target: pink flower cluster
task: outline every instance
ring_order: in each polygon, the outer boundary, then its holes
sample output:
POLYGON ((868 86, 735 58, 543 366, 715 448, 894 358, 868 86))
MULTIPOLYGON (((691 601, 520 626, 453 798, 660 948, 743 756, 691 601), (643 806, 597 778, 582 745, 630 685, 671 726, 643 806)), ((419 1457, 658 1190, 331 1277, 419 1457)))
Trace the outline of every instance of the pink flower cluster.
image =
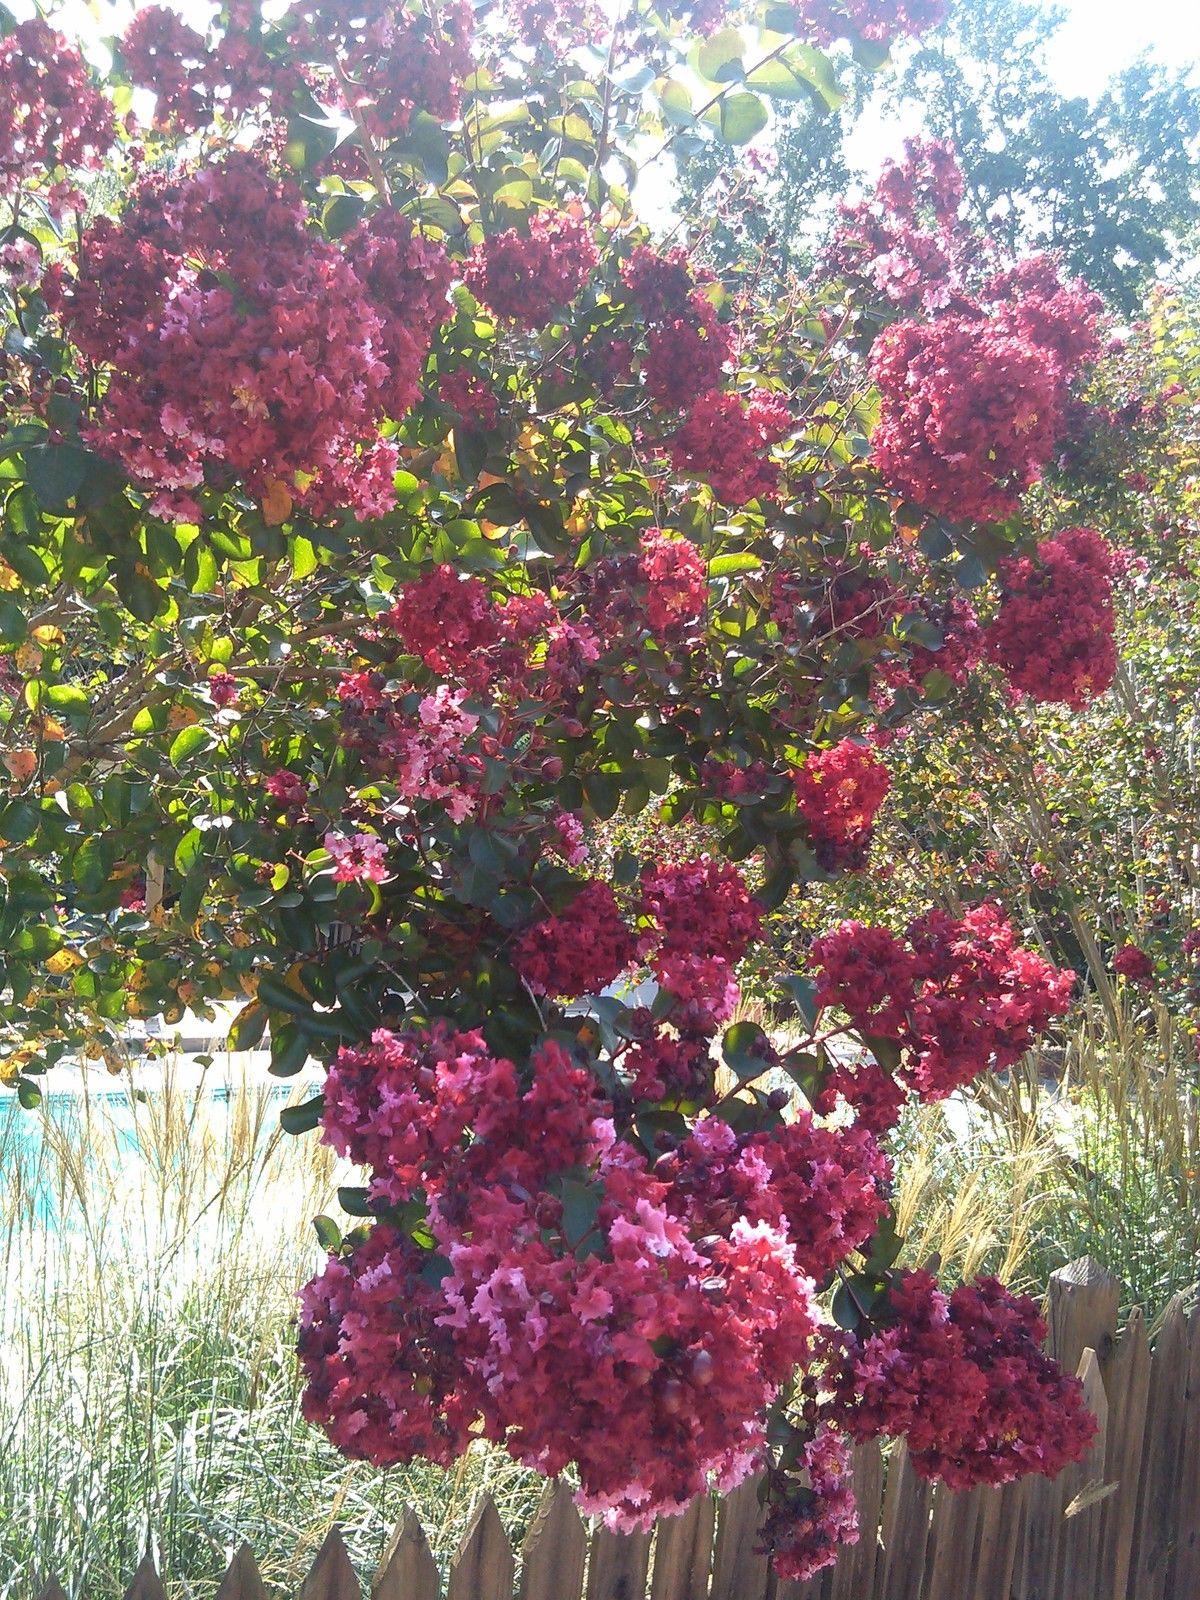
POLYGON ((84 234, 77 278, 50 274, 46 291, 75 343, 92 360, 112 371, 92 440, 117 456, 160 513, 199 520, 198 492, 208 483, 222 488, 235 478, 270 504, 277 495, 315 511, 348 504, 361 515, 378 515, 392 506, 395 447, 377 437, 382 415, 401 413, 416 398, 424 355, 443 306, 450 271, 440 252, 399 217, 381 216, 352 234, 344 253, 309 233, 298 189, 272 176, 255 156, 234 151, 220 165, 204 166, 175 181, 159 173, 142 184, 121 219, 98 218, 84 234))
POLYGON ((525 234, 513 228, 484 239, 469 255, 463 269, 464 280, 473 294, 500 317, 511 319, 523 328, 534 330, 548 326, 580 292, 599 256, 587 221, 562 211, 546 210, 535 213, 525 234))
POLYGON ((818 860, 827 870, 836 867, 856 869, 864 864, 876 815, 890 787, 890 773, 873 751, 847 738, 830 749, 811 753, 794 776, 798 810, 804 819, 818 860))
MULTIPOLYGON (((812 945, 812 965, 818 981, 817 1003, 846 1011, 854 1028, 866 1036, 891 1040, 900 1050, 898 1081, 926 1101, 940 1100, 987 1070, 1003 1070, 1013 1065, 1052 1019, 1067 1012, 1075 974, 1057 969, 1036 953, 1018 946, 1013 930, 996 906, 984 903, 956 919, 938 910, 910 922, 903 941, 887 930, 847 921, 812 945)), ((887 1097, 876 1077, 878 1069, 864 1068, 860 1074, 847 1069, 835 1073, 825 1092, 858 1103, 860 1076, 867 1107, 886 1107, 887 1097)))
POLYGON ((694 1227, 728 1229, 739 1215, 785 1232, 805 1273, 821 1284, 848 1255, 870 1238, 884 1212, 892 1168, 870 1131, 860 1127, 834 1129, 821 1126, 803 1111, 794 1121, 768 1132, 740 1135, 717 1117, 703 1118, 679 1148, 658 1160, 654 1174, 672 1181, 671 1209, 694 1227))
POLYGON ((300 76, 291 64, 274 61, 265 49, 244 4, 230 6, 228 24, 216 39, 209 39, 184 22, 175 11, 160 5, 145 6, 136 13, 121 41, 122 58, 132 83, 155 94, 155 124, 185 135, 209 124, 219 107, 227 113, 245 112, 267 104, 273 96, 286 97, 302 85, 300 76))
POLYGON ((706 564, 696 547, 686 539, 673 537, 656 528, 640 536, 639 574, 646 587, 645 614, 650 630, 661 638, 674 638, 704 617, 709 600, 706 564))
POLYGON ((1101 536, 1089 529, 1071 528, 1039 543, 1036 557, 1023 556, 1006 563, 1001 573, 1003 587, 1000 610, 985 632, 987 657, 1002 669, 1015 689, 1039 701, 1061 702, 1081 710, 1111 686, 1117 669, 1110 551, 1101 536))
POLYGON ((639 941, 622 916, 611 888, 597 878, 587 881, 563 913, 552 914, 528 926, 515 937, 508 953, 513 965, 535 994, 574 998, 584 994, 599 994, 630 966, 639 952, 639 941))
POLYGON ((304 1411, 350 1453, 384 1464, 424 1454, 443 1462, 460 1453, 477 1430, 547 1474, 577 1465, 583 1505, 627 1529, 682 1507, 712 1484, 732 1486, 751 1470, 763 1446, 765 1408, 813 1343, 812 1287, 781 1228, 740 1216, 685 1225, 698 1206, 651 1172, 629 1144, 614 1142, 611 1112, 592 1076, 551 1040, 536 1049, 525 1074, 490 1052, 482 1036, 437 1024, 423 1032, 376 1034, 367 1048, 341 1051, 328 1076, 324 1117, 326 1138, 340 1153, 370 1166, 372 1205, 429 1208, 415 1243, 385 1219, 363 1244, 333 1258, 303 1294, 300 1352, 308 1380, 304 1411))
POLYGON ((500 642, 499 612, 482 580, 456 572, 451 566, 443 564, 425 571, 420 577, 400 586, 395 602, 382 620, 396 634, 406 653, 417 657, 430 669, 445 675, 474 675, 484 654, 500 642))
POLYGON ((348 837, 329 832, 325 835, 324 844, 334 863, 334 882, 383 882, 387 876, 387 851, 385 841, 376 835, 360 832, 348 837))
POLYGON ((79 50, 37 16, 16 24, 0 41, 0 196, 10 196, 21 186, 49 172, 95 168, 114 141, 113 108, 94 86, 79 50))
POLYGON ((843 1436, 827 1427, 819 1425, 805 1444, 795 1474, 773 1474, 767 1515, 763 1523, 762 1540, 778 1579, 802 1583, 832 1564, 842 1546, 856 1544, 859 1537, 858 1507, 853 1485, 850 1451, 843 1436))
POLYGON ((967 270, 977 247, 974 236, 960 224, 959 213, 965 184, 952 147, 937 141, 907 141, 903 163, 886 162, 872 198, 841 207, 837 233, 824 261, 836 276, 861 283, 893 305, 930 314, 945 310, 964 294, 967 270))
POLYGON ((330 101, 357 117, 374 143, 383 144, 407 130, 417 108, 442 122, 458 115, 461 82, 473 69, 472 53, 473 11, 467 0, 455 0, 438 8, 436 24, 424 8, 373 0, 304 0, 289 13, 290 41, 306 58, 330 67, 321 84, 330 101))
POLYGON ((641 932, 635 931, 620 909, 611 889, 599 879, 588 880, 564 911, 533 922, 514 937, 508 953, 515 968, 535 993, 570 998, 601 992, 639 959, 648 959, 661 984, 682 1003, 677 1025, 685 1032, 710 1030, 731 1013, 738 997, 734 970, 761 930, 761 912, 735 865, 703 856, 693 861, 657 867, 642 877, 639 905, 641 932))
POLYGON ((695 402, 671 443, 671 459, 678 472, 707 479, 719 501, 738 507, 752 500, 769 498, 778 488, 779 470, 766 453, 792 431, 795 422, 786 401, 780 396, 760 389, 747 402, 735 393, 709 392, 695 402))
POLYGON ((914 1470, 963 1491, 982 1483, 999 1485, 1033 1471, 1051 1477, 1083 1454, 1096 1432, 1096 1420, 1085 1408, 1080 1380, 1065 1374, 1041 1349, 1046 1332, 1031 1298, 1013 1296, 994 1277, 959 1287, 947 1298, 927 1272, 900 1273, 890 1288, 882 1325, 864 1338, 849 1333, 831 1374, 835 1412, 850 1435, 863 1440, 883 1434, 906 1437, 914 1470))
POLYGON ((719 321, 716 307, 697 284, 685 252, 677 247, 663 255, 639 245, 622 268, 623 283, 645 319, 647 331, 643 374, 647 391, 659 407, 675 410, 688 408, 698 396, 718 388, 734 349, 731 330, 719 321))
POLYGON ((872 349, 871 374, 881 393, 880 419, 872 438, 872 460, 889 486, 931 510, 956 520, 1002 520, 1017 510, 1020 495, 1040 476, 1066 426, 1070 385, 1082 365, 1096 354, 1098 299, 1079 284, 1062 284, 1051 259, 1038 256, 988 280, 977 303, 969 301, 928 323, 902 321, 886 329, 872 349))
POLYGON ((887 46, 900 36, 920 34, 942 21, 946 14, 946 0, 792 0, 797 27, 824 45, 841 38, 856 37, 887 46))

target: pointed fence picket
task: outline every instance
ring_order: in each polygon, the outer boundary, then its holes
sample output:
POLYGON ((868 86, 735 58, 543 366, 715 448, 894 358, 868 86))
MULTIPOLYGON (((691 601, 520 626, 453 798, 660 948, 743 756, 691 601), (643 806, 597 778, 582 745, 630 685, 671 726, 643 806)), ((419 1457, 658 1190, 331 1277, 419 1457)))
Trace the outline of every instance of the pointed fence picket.
MULTIPOLYGON (((756 1479, 718 1500, 702 1500, 643 1534, 621 1535, 584 1525, 565 1483, 548 1484, 518 1556, 489 1495, 480 1501, 443 1582, 421 1524, 412 1509, 405 1512, 368 1590, 371 1600, 518 1600, 1200 1600, 1200 1314, 1178 1297, 1169 1306, 1152 1353, 1142 1312, 1134 1310, 1119 1341, 1116 1332, 1119 1285, 1094 1262, 1083 1260, 1054 1275, 1049 1289, 1048 1346, 1057 1359, 1078 1372, 1099 1427, 1086 1459, 1050 1482, 1041 1478, 957 1495, 916 1475, 902 1443, 882 1455, 876 1443, 854 1451, 854 1482, 862 1532, 859 1543, 842 1551, 835 1567, 805 1583, 777 1581, 758 1547, 762 1515, 756 1479)), ((215 1600, 367 1600, 337 1527, 328 1533, 295 1597, 267 1588, 248 1545, 234 1554, 215 1600)), ((132 1577, 124 1600, 168 1600, 149 1555, 132 1577)), ((40 1600, 68 1600, 52 1576, 26 1592, 40 1600)))

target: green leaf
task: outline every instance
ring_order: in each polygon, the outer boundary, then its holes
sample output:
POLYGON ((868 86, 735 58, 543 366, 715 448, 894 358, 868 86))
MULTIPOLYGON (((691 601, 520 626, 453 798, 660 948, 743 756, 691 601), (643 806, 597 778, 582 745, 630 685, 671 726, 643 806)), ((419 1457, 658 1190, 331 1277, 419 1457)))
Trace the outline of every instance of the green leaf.
POLYGON ((287 1133, 295 1135, 310 1131, 320 1125, 324 1109, 324 1095, 317 1095, 300 1105, 285 1107, 280 1114, 280 1124, 287 1133))
POLYGON ((724 97, 719 106, 719 129, 726 141, 733 145, 745 144, 751 140, 768 125, 769 115, 766 106, 757 95, 749 92, 740 92, 724 97))
POLYGON ((787 993, 799 1014, 810 1031, 815 1030, 818 1013, 816 1002, 816 984, 805 975, 796 973, 782 977, 779 981, 779 986, 787 993))
POLYGON ((10 643, 18 643, 25 639, 27 631, 27 624, 24 612, 18 604, 7 596, 0 596, 0 639, 10 643))
POLYGON ((368 1202, 368 1191, 365 1187, 347 1186, 340 1186, 337 1193, 339 1206, 349 1216, 366 1218, 372 1215, 368 1202))
POLYGON ((43 509, 52 512, 64 512, 84 483, 88 473, 89 453, 77 445, 64 443, 34 446, 26 449, 24 456, 27 480, 43 509))
POLYGON ((691 93, 683 83, 671 79, 661 81, 658 96, 664 122, 677 127, 691 126, 695 121, 691 93))
POLYGON ((256 1002, 250 1002, 239 1012, 232 1025, 228 1037, 228 1046, 231 1051, 251 1050, 260 1043, 266 1030, 268 1015, 267 1009, 256 1002))
POLYGON ((207 748, 213 741, 210 731, 201 724, 191 724, 181 730, 171 744, 169 758, 173 766, 179 767, 192 756, 207 748))
POLYGON ((723 83, 736 81, 743 76, 744 41, 738 29, 730 27, 721 30, 699 45, 695 51, 693 65, 700 76, 712 83, 723 83))
POLYGON ((173 863, 176 871, 185 875, 189 873, 205 852, 205 837, 202 831, 196 828, 191 828, 185 833, 176 846, 173 857, 173 863))
POLYGON ((784 55, 753 70, 746 78, 747 85, 776 98, 793 99, 809 96, 822 110, 835 110, 843 104, 846 98, 829 57, 814 47, 799 42, 789 48, 784 55))
POLYGON ((313 1218, 313 1226, 322 1249, 332 1254, 337 1252, 341 1248, 342 1240, 341 1231, 335 1222, 328 1216, 321 1214, 313 1218))
POLYGON ((563 1178, 558 1186, 563 1208, 562 1230, 572 1248, 576 1248, 593 1227, 604 1193, 602 1184, 596 1183, 588 1184, 574 1179, 563 1178))
POLYGON ((273 1009, 280 1010, 292 1015, 306 1015, 312 1011, 311 1004, 303 997, 272 973, 265 973, 260 976, 257 997, 273 1009))
POLYGON ((17 1095, 20 1106, 27 1110, 37 1109, 42 1103, 43 1098, 41 1089, 27 1077, 20 1077, 17 1082, 17 1095))
POLYGON ((726 577, 757 570, 762 567, 762 560, 751 552, 738 552, 715 557, 708 565, 708 577, 713 578, 726 577))
POLYGON ((303 1069, 309 1057, 309 1042, 294 1022, 272 1028, 271 1047, 271 1058, 268 1070, 273 1076, 284 1077, 292 1076, 303 1069))
POLYGON ((748 1020, 733 1024, 725 1033, 722 1042, 722 1057, 741 1082, 749 1081, 762 1075, 774 1062, 775 1052, 764 1030, 758 1025, 748 1020))

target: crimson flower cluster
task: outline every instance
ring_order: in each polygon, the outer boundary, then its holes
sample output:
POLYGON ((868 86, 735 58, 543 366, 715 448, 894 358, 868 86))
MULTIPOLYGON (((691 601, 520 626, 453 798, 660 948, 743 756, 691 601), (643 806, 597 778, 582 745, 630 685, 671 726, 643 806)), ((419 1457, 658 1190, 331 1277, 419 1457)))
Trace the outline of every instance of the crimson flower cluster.
POLYGON ((963 296, 970 266, 978 250, 976 238, 961 226, 959 214, 965 185, 953 148, 941 141, 907 141, 903 162, 886 162, 872 197, 841 206, 837 231, 825 259, 830 270, 848 280, 861 282, 887 303, 909 311, 933 314, 945 310, 963 296))
POLYGON ((581 218, 559 210, 543 210, 534 215, 525 234, 514 228, 489 236, 468 256, 463 269, 464 280, 473 294, 500 317, 507 318, 526 329, 535 330, 548 326, 580 292, 599 257, 588 224, 581 218))
MULTIPOLYGON (((892 1041, 900 1050, 895 1080, 927 1101, 941 1100, 988 1069, 1000 1071, 1012 1066, 1053 1018, 1066 1014, 1075 977, 1069 969, 1058 970, 1036 953, 1017 945, 1014 931, 996 906, 986 902, 956 919, 938 910, 911 921, 902 940, 888 930, 847 921, 813 944, 811 955, 820 1006, 835 1006, 848 1014, 855 1029, 870 1037, 892 1041)), ((887 1076, 878 1065, 838 1069, 827 1088, 828 1107, 838 1093, 877 1126, 872 1111, 892 1121, 900 1100, 879 1081, 887 1076)))
POLYGON ((19 23, 0 40, 0 196, 8 197, 33 173, 94 169, 114 142, 113 107, 95 87, 79 50, 37 16, 19 23))
POLYGON ((767 454, 770 447, 787 437, 794 427, 794 419, 784 397, 758 389, 746 402, 737 393, 712 392, 698 399, 674 437, 671 448, 672 461, 678 472, 707 479, 718 499, 731 506, 743 505, 753 500, 769 498, 778 488, 779 470, 767 454))
POLYGON ((860 867, 864 864, 876 815, 891 785, 888 770, 870 749, 847 738, 826 751, 812 752, 794 778, 798 809, 805 819, 817 858, 826 869, 860 867))
POLYGON ((1154 973, 1153 960, 1145 950, 1133 943, 1125 943, 1112 957, 1112 970, 1138 986, 1147 986, 1151 983, 1154 973))
POLYGON ((987 657, 1004 671, 1014 688, 1038 701, 1060 702, 1080 710, 1111 686, 1117 669, 1110 550, 1101 536, 1089 529, 1071 528, 1041 542, 1035 557, 1025 556, 1008 561, 1002 569, 1002 599, 998 613, 986 631, 987 657))
POLYGON ((734 970, 761 931, 761 913, 736 866, 705 856, 693 861, 658 866, 642 876, 636 929, 623 914, 610 887, 598 879, 587 880, 565 911, 544 917, 516 934, 509 952, 512 963, 533 992, 565 998, 601 993, 637 960, 648 961, 659 982, 682 1004, 673 1019, 682 1032, 708 1031, 730 1016, 738 997, 734 970))
POLYGON ((1072 382, 1099 351, 1097 324, 1101 301, 1080 282, 1062 282, 1055 259, 1043 254, 997 270, 994 253, 971 233, 958 216, 963 184, 953 153, 945 144, 910 144, 904 164, 887 167, 872 199, 845 210, 829 259, 833 268, 868 288, 886 303, 915 314, 884 329, 872 348, 870 370, 881 396, 880 418, 872 438, 872 459, 888 486, 925 508, 955 520, 1001 521, 1016 512, 1021 495, 1040 475, 1069 428, 1072 382))
POLYGON ((56 270, 47 277, 47 295, 79 349, 112 372, 92 439, 119 459, 161 513, 199 520, 198 494, 208 484, 222 487, 235 477, 270 507, 279 495, 314 510, 350 504, 362 515, 382 514, 394 503, 395 446, 377 436, 379 420, 405 411, 418 394, 420 370, 434 327, 443 315, 450 270, 441 251, 398 216, 384 214, 359 226, 340 249, 310 233, 298 189, 271 175, 256 156, 234 151, 219 165, 201 167, 176 181, 159 174, 143 182, 121 219, 98 218, 84 234, 77 278, 56 270))
POLYGON ((647 392, 660 407, 673 410, 686 409, 699 397, 717 389, 733 353, 732 329, 719 321, 716 308, 696 281, 685 252, 677 247, 663 255, 639 245, 622 268, 622 279, 631 299, 641 311, 647 330, 643 376, 647 392))
POLYGON ((840 38, 858 37, 886 46, 904 35, 918 35, 942 21, 946 13, 946 0, 792 0, 798 26, 822 44, 829 44, 840 38))
MULTIPOLYGON (((348 1453, 384 1464, 423 1455, 444 1462, 461 1453, 478 1430, 544 1473, 577 1465, 582 1505, 629 1529, 683 1506, 711 1485, 730 1487, 750 1472, 763 1445, 764 1410, 795 1365, 808 1357, 815 1326, 812 1284, 783 1228, 798 1185, 837 1192, 820 1153, 798 1136, 782 1165, 790 1189, 772 1205, 759 1162, 750 1161, 761 1205, 781 1220, 775 1225, 728 1212, 708 1215, 694 1185, 664 1180, 613 1131, 612 1112, 592 1077, 552 1040, 539 1047, 525 1074, 489 1052, 481 1036, 439 1025, 405 1034, 378 1033, 366 1048, 342 1051, 327 1076, 325 1136, 339 1152, 370 1167, 372 1205, 421 1208, 427 1220, 410 1236, 384 1218, 364 1243, 334 1257, 304 1293, 300 1353, 308 1379, 304 1408, 348 1453)), ((855 1151, 846 1151, 841 1170, 857 1183, 855 1151)))
POLYGON ((1031 1298, 1014 1296, 992 1277, 960 1287, 947 1297, 927 1272, 899 1273, 890 1288, 881 1326, 864 1338, 846 1333, 830 1374, 836 1414, 851 1436, 863 1440, 883 1434, 906 1437, 914 1471, 964 1491, 979 1484, 1000 1485, 1030 1472, 1053 1476, 1082 1455, 1096 1433, 1096 1420, 1085 1407, 1080 1379, 1064 1373, 1041 1349, 1047 1331, 1031 1298))

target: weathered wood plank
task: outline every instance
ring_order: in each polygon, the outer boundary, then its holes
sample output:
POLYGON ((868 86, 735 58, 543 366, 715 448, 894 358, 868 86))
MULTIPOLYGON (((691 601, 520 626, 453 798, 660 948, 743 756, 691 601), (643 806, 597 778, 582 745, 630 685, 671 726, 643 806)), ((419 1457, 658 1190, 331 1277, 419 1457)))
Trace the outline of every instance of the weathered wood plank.
POLYGON ((655 1535, 651 1600, 705 1600, 709 1593, 715 1521, 715 1502, 711 1496, 702 1496, 680 1515, 658 1520, 655 1535))
POLYGON ((924 1594, 927 1600, 966 1600, 972 1591, 976 1567, 976 1546, 982 1503, 981 1492, 956 1493, 939 1484, 934 1496, 924 1594))
POLYGON ((896 1442, 889 1461, 883 1511, 883 1552, 877 1567, 876 1594, 879 1600, 920 1600, 926 1569, 932 1485, 912 1472, 903 1440, 896 1442))
POLYGON ((879 1553, 879 1533, 883 1487, 883 1466, 881 1450, 877 1441, 871 1441, 855 1448, 853 1469, 855 1498, 858 1509, 859 1543, 842 1549, 829 1583, 830 1600, 869 1600, 873 1590, 876 1564, 879 1553))
POLYGON ((248 1544, 244 1543, 232 1558, 217 1593, 216 1600, 266 1600, 266 1591, 254 1556, 248 1544))
POLYGON ((651 1541, 651 1533, 620 1534, 598 1526, 593 1535, 589 1555, 586 1600, 645 1600, 651 1541))
POLYGON ((382 1558, 372 1589, 372 1600, 439 1600, 440 1590, 439 1573, 420 1522, 414 1510, 408 1506, 382 1558))
POLYGON ((1174 1297, 1164 1318, 1151 1365, 1139 1499, 1129 1590, 1130 1600, 1164 1600, 1176 1532, 1177 1484, 1184 1420, 1181 1397, 1186 1381, 1188 1358, 1188 1330, 1181 1296, 1174 1297))
POLYGON ((1115 1277, 1091 1258, 1085 1257, 1053 1272, 1048 1287, 1048 1352, 1068 1371, 1077 1372, 1085 1349, 1093 1349, 1102 1375, 1106 1370, 1114 1348, 1120 1297, 1120 1283, 1115 1277))
POLYGON ((999 1488, 981 1487, 974 1584, 970 1600, 1010 1600, 1014 1569, 1029 1480, 1019 1480, 999 1488))
POLYGON ((152 1556, 148 1552, 142 1559, 129 1586, 125 1592, 124 1600, 165 1600, 165 1592, 156 1570, 152 1556))
POLYGON ((511 1600, 515 1567, 514 1554, 491 1496, 486 1494, 480 1502, 450 1568, 447 1600, 511 1600))
POLYGON ((712 1600, 766 1600, 772 1579, 767 1558, 758 1549, 763 1512, 758 1499, 759 1477, 748 1479, 719 1503, 715 1541, 712 1600))
POLYGON ((358 1581, 353 1569, 339 1528, 334 1526, 327 1535, 300 1590, 299 1600, 360 1600, 361 1593, 358 1581))
POLYGON ((1126 1600, 1136 1520, 1150 1378, 1150 1354, 1144 1316, 1139 1308, 1134 1308, 1104 1376, 1109 1406, 1105 1480, 1116 1485, 1115 1492, 1102 1508, 1102 1526, 1100 1567, 1102 1600, 1126 1600))
POLYGON ((1083 1460, 1066 1468, 1061 1475, 1064 1511, 1067 1515, 1060 1535, 1055 1600, 1094 1600, 1100 1588, 1099 1556, 1102 1542, 1102 1501, 1088 1499, 1105 1487, 1108 1404, 1099 1364, 1094 1351, 1086 1348, 1077 1371, 1083 1385, 1085 1403, 1097 1419, 1097 1433, 1083 1460))
POLYGON ((548 1484, 522 1547, 523 1567, 520 1590, 521 1600, 581 1600, 586 1548, 586 1533, 566 1484, 557 1480, 548 1484))
POLYGON ((1169 1596, 1200 1596, 1200 1312, 1194 1311, 1189 1319, 1188 1334, 1189 1355, 1184 1389, 1179 1402, 1184 1418, 1177 1488, 1177 1522, 1172 1564, 1167 1589, 1169 1596))

